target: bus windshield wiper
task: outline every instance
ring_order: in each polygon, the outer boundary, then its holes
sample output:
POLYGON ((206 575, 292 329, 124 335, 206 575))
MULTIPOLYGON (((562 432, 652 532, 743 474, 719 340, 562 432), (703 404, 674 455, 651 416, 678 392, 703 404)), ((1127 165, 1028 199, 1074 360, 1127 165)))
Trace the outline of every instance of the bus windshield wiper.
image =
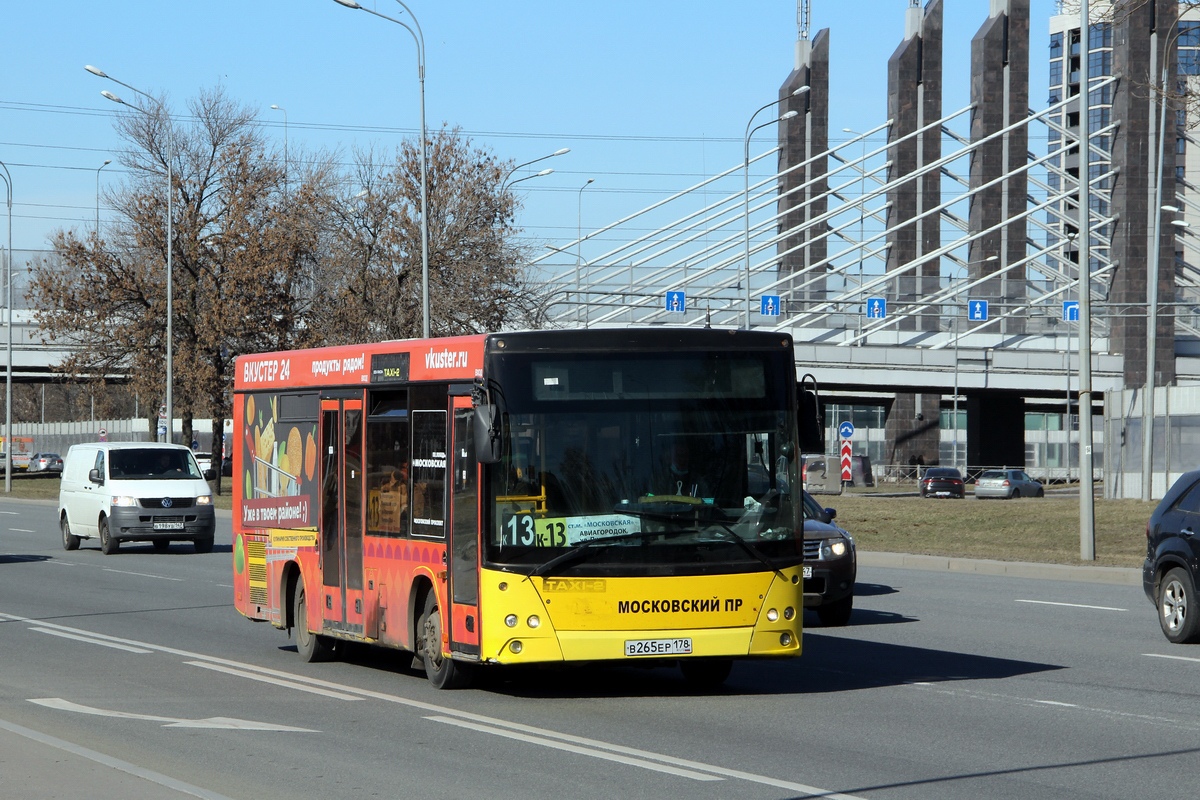
POLYGON ((580 542, 572 546, 564 552, 540 565, 530 572, 530 577, 546 575, 560 566, 586 557, 590 548, 596 545, 607 545, 612 542, 635 539, 643 539, 653 536, 670 535, 655 531, 657 532, 640 532, 595 538, 580 542))

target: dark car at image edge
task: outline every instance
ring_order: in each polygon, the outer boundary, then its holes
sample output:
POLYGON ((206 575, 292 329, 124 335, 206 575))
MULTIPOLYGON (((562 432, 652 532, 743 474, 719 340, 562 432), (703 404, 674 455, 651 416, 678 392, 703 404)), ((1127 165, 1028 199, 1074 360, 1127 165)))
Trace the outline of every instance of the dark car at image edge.
POLYGON ((1143 585, 1146 595, 1156 607, 1160 626, 1167 639, 1174 643, 1194 643, 1200 640, 1200 607, 1197 595, 1197 579, 1200 574, 1200 541, 1195 534, 1200 533, 1200 470, 1186 473, 1177 479, 1152 513, 1146 527, 1147 555, 1143 565, 1143 585))

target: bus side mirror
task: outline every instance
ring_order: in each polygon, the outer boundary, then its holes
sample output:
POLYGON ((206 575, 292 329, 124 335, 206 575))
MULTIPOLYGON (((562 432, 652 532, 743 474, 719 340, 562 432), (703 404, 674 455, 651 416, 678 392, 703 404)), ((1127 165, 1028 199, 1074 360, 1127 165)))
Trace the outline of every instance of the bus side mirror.
POLYGON ((495 405, 487 404, 482 404, 474 408, 473 425, 473 434, 477 461, 482 464, 492 464, 497 463, 501 460, 502 440, 500 424, 497 418, 497 409, 495 405))
POLYGON ((824 432, 821 417, 821 406, 815 379, 810 375, 805 375, 797 385, 798 414, 797 425, 802 453, 825 454, 824 432))

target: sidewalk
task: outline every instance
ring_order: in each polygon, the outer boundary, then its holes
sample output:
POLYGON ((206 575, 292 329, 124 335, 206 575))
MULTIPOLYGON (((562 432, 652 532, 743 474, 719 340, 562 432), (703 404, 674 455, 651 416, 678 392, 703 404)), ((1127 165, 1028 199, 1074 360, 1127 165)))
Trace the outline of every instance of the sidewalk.
POLYGON ((1024 562, 1016 562, 883 552, 872 552, 860 551, 857 556, 859 566, 913 569, 936 571, 946 571, 1063 581, 1103 583, 1118 585, 1142 586, 1141 569, 1129 568, 1024 562))

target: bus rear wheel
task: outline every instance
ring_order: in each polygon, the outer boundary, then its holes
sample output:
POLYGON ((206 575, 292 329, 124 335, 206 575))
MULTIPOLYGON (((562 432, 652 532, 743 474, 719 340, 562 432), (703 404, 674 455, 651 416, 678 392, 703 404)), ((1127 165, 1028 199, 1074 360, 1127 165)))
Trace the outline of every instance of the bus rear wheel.
POLYGON ((309 631, 307 621, 306 598, 303 580, 299 579, 295 588, 293 621, 296 631, 297 652, 305 662, 316 662, 328 660, 332 651, 325 638, 313 632, 309 631))
POLYGON ((440 689, 450 689, 465 688, 470 685, 473 675, 470 667, 443 655, 441 647, 442 637, 442 627, 440 611, 435 592, 431 590, 426 597, 423 613, 418 625, 420 638, 418 653, 423 663, 427 678, 434 687, 440 689))

